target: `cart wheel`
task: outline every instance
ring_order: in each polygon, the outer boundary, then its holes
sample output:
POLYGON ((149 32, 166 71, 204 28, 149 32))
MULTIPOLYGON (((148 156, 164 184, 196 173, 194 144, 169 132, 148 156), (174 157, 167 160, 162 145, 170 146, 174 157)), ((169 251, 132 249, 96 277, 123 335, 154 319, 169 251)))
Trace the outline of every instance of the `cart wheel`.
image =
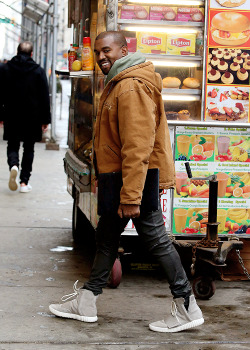
POLYGON ((85 215, 79 208, 77 205, 77 201, 74 197, 72 216, 72 234, 74 242, 78 244, 83 243, 89 243, 94 242, 95 236, 95 231, 93 227, 85 215))
POLYGON ((119 285, 121 281, 122 273, 122 268, 120 260, 117 258, 115 261, 109 277, 108 286, 108 287, 113 288, 117 288, 119 285))
POLYGON ((207 300, 213 296, 216 288, 215 283, 211 277, 210 277, 201 276, 193 280, 193 290, 194 294, 197 299, 207 300))

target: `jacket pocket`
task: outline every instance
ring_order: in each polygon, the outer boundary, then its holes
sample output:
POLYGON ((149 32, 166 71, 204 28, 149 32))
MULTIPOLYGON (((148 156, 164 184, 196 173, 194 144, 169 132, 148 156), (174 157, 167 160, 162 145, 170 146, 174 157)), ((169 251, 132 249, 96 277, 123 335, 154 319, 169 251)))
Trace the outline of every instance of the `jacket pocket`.
POLYGON ((113 159, 117 160, 117 159, 121 160, 121 157, 118 150, 115 150, 108 145, 106 144, 104 145, 103 146, 106 153, 107 151, 108 155, 110 155, 113 159))

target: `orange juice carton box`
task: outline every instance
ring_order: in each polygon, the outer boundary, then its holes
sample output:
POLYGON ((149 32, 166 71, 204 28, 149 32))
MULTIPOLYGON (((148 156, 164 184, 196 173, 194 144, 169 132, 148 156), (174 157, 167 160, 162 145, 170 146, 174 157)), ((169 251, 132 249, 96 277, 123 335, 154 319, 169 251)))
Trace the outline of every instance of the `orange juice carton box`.
POLYGON ((199 22, 204 22, 204 8, 193 8, 179 7, 177 10, 177 16, 176 20, 179 21, 186 22, 184 21, 199 22))
POLYGON ((118 13, 118 17, 122 19, 131 19, 144 20, 148 20, 149 18, 149 6, 142 6, 130 4, 125 4, 127 5, 120 5, 119 8, 118 13))
POLYGON ((195 55, 196 34, 168 34, 167 38, 166 51, 167 54, 176 55, 195 55))
POLYGON ((130 52, 136 52, 137 46, 137 38, 126 37, 126 39, 129 53, 130 52))
POLYGON ((166 40, 167 36, 166 34, 156 33, 146 33, 138 32, 136 33, 137 43, 137 50, 143 53, 161 54, 165 54, 166 52, 166 40))
POLYGON ((171 21, 175 21, 177 16, 177 7, 158 6, 151 6, 150 9, 150 15, 149 19, 152 20, 160 20, 171 21))

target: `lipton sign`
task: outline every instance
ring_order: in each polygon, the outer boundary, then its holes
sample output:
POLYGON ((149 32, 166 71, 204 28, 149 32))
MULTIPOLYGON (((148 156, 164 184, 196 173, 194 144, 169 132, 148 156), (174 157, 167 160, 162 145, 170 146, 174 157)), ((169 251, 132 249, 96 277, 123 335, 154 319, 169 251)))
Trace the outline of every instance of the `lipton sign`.
POLYGON ((178 47, 187 47, 191 45, 191 41, 183 38, 178 38, 176 39, 172 39, 171 41, 171 45, 178 47))
POLYGON ((150 45, 154 46, 155 45, 161 45, 161 39, 156 37, 150 36, 148 37, 143 37, 142 40, 142 44, 150 45))

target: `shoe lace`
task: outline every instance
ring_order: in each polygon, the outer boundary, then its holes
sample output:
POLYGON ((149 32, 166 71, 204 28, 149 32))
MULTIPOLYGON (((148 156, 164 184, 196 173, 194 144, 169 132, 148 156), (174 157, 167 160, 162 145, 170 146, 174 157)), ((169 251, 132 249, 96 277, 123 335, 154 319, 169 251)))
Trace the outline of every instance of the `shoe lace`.
POLYGON ((64 302, 78 295, 79 293, 80 288, 77 288, 77 286, 78 280, 74 283, 73 288, 74 292, 63 296, 63 297, 60 299, 64 302))
POLYGON ((177 307, 175 302, 173 301, 172 300, 171 307, 171 312, 172 316, 176 317, 177 313, 177 307))

